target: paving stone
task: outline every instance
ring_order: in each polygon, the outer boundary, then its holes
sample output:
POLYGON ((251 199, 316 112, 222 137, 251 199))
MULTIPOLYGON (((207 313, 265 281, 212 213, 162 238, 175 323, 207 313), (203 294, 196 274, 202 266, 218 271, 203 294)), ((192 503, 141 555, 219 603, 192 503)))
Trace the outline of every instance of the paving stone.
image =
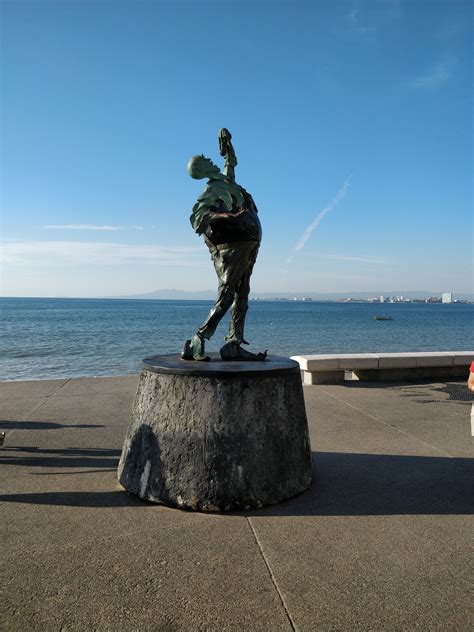
POLYGON ((97 531, 93 540, 79 543, 75 540, 46 549, 26 550, 3 562, 2 584, 9 600, 1 605, 4 629, 39 630, 65 629, 80 630, 237 630, 291 630, 291 626, 247 520, 235 516, 233 520, 203 520, 198 516, 185 526, 176 524, 173 530, 163 529, 160 523, 160 513, 156 511, 154 525, 140 525, 140 509, 136 510, 135 532, 124 534, 119 526, 112 537, 97 531))
POLYGON ((0 403, 5 399, 21 398, 21 399, 27 396, 28 398, 43 397, 47 397, 56 392, 65 385, 69 381, 66 379, 59 380, 47 380, 25 381, 0 381, 0 403))
POLYGON ((121 376, 113 378, 104 378, 100 377, 94 378, 78 378, 70 380, 64 385, 61 391, 61 396, 101 394, 113 394, 117 393, 124 394, 124 393, 134 395, 138 384, 138 375, 134 374, 133 375, 121 376))

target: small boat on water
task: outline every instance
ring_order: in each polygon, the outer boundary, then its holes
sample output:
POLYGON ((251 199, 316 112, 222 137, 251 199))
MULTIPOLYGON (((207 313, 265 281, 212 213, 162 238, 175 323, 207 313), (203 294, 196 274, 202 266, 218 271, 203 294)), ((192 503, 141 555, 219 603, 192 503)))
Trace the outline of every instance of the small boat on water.
POLYGON ((391 316, 385 316, 377 315, 372 317, 374 318, 372 319, 379 321, 389 321, 393 320, 393 317, 391 316))

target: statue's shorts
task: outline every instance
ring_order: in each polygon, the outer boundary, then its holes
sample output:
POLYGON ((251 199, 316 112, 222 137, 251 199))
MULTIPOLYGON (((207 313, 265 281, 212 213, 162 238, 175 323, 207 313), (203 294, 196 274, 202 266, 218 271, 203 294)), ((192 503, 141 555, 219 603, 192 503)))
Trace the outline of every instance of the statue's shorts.
POLYGON ((233 293, 246 290, 244 286, 249 286, 249 281, 257 256, 259 248, 259 242, 253 241, 243 241, 218 245, 210 250, 215 269, 218 276, 220 289, 225 292, 229 291, 233 293))

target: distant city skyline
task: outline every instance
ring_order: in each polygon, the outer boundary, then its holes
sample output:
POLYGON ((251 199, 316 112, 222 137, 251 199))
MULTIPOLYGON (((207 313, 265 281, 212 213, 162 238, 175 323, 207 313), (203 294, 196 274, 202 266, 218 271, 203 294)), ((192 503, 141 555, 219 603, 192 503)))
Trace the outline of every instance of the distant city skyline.
POLYGON ((4 0, 1 5, 3 70, 1 234, 1 296, 97 297, 142 294, 166 287, 197 291, 216 286, 207 248, 189 225, 190 211, 205 182, 189 178, 185 166, 191 154, 204 153, 218 162, 217 130, 225 125, 232 132, 238 157, 237 180, 255 196, 265 235, 252 279, 252 292, 378 293, 384 288, 462 295, 474 293, 472 211, 472 78, 471 45, 472 3, 460 0, 429 3, 419 0, 341 0, 336 3, 270 1, 214 3, 134 2, 4 0), (230 28, 222 38, 222 24, 230 28))
MULTIPOLYGON (((455 295, 451 293, 435 292, 423 290, 415 291, 398 291, 366 292, 362 291, 349 293, 339 292, 250 292, 251 300, 261 299, 266 300, 306 300, 359 300, 387 302, 405 302, 425 300, 429 302, 439 301, 445 303, 463 301, 474 301, 474 293, 463 293, 455 295), (449 295, 450 300, 446 300, 449 295)), ((114 296, 104 296, 99 298, 108 299, 138 299, 179 300, 214 300, 216 291, 212 289, 188 291, 170 288, 156 290, 150 293, 114 296)))

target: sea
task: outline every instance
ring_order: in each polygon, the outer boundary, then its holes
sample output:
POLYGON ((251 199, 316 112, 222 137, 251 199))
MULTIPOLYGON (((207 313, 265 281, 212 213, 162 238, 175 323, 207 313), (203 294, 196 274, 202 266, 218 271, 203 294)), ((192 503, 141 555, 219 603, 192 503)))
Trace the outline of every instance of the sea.
MULTIPOLYGON (((191 337, 205 318, 212 305, 212 301, 10 298, 0 298, 0 380, 25 380, 133 374, 139 372, 143 358, 151 355, 179 353, 185 340, 191 337)), ((429 351, 458 351, 474 349, 474 304, 377 303, 349 303, 306 301, 250 301, 245 334, 251 351, 268 350, 269 354, 288 356, 301 354, 429 351), (373 316, 391 316, 393 320, 374 320, 373 316)), ((205 349, 216 352, 222 344, 228 325, 227 317, 205 349)))

